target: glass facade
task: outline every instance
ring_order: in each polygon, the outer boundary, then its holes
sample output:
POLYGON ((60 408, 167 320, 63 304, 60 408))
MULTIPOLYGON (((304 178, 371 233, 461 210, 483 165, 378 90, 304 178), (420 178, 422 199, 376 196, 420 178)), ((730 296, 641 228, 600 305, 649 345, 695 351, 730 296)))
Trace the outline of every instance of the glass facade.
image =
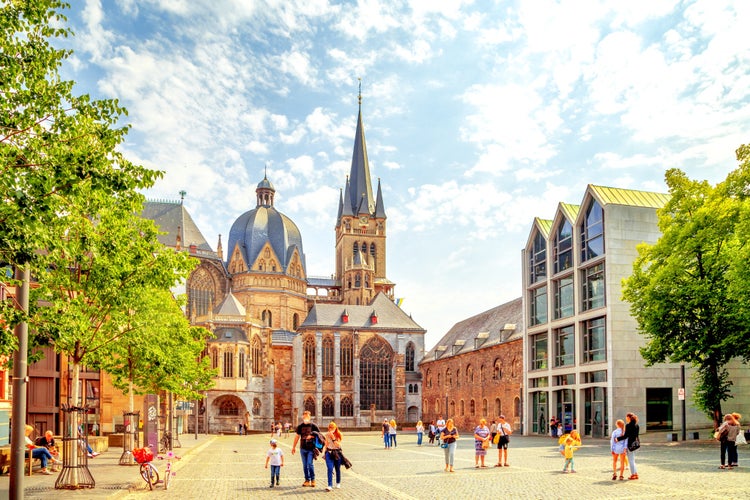
POLYGON ((582 324, 583 334, 582 357, 582 362, 587 363, 606 360, 606 324, 604 316, 586 321, 582 324))
POLYGON ((575 365, 575 342, 574 325, 569 325, 562 328, 556 329, 554 332, 554 366, 557 367, 575 365))
POLYGON ((603 212, 598 202, 593 199, 590 203, 586 212, 586 216, 580 227, 581 249, 581 262, 583 262, 604 255, 604 249, 603 212))
POLYGON ((542 324, 547 322, 547 290, 546 285, 538 288, 531 290, 530 295, 530 326, 542 324))
POLYGON ((534 237, 533 242, 532 250, 529 255, 529 282, 534 283, 538 282, 546 278, 546 239, 537 231, 534 237))
POLYGON ((585 311, 605 306, 605 284, 604 263, 600 263, 592 266, 581 271, 581 284, 582 310, 585 311))
POLYGON ((565 220, 564 223, 560 224, 556 233, 554 243, 554 272, 559 273, 572 267, 573 263, 573 235, 572 226, 569 221, 565 220))
POLYGON ((574 312, 574 282, 572 274, 571 276, 564 277, 554 282, 555 301, 554 318, 557 319, 573 316, 574 312))
POLYGON ((530 337, 531 339, 531 370, 542 369, 546 369, 548 365, 548 347, 547 332, 530 337))

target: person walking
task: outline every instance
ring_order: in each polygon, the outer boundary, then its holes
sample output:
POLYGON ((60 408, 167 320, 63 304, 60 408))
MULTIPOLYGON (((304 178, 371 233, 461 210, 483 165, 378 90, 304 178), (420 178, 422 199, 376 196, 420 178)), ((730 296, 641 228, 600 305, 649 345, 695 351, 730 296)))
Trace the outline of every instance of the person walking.
POLYGON ((617 441, 627 441, 627 458, 631 474, 628 480, 639 480, 635 458, 635 451, 640 447, 639 438, 639 429, 637 416, 633 413, 627 413, 626 420, 625 430, 623 434, 617 438, 617 441))
POLYGON ((325 435, 325 460, 327 468, 327 484, 326 491, 333 491, 333 474, 335 470, 336 488, 341 488, 341 467, 342 459, 340 443, 343 437, 335 422, 330 422, 328 426, 328 430, 325 435))
POLYGON ((455 428, 453 419, 449 418, 445 423, 445 427, 440 434, 440 438, 443 443, 445 458, 445 472, 454 472, 454 461, 455 451, 457 444, 456 442, 459 437, 458 430, 455 428))
POLYGON ((429 439, 429 443, 434 445, 435 438, 437 434, 437 428, 434 420, 432 420, 429 425, 429 431, 428 435, 429 439))
POLYGON ((385 418, 382 424, 381 436, 383 440, 385 449, 390 449, 390 426, 389 422, 387 418, 385 418))
POLYGON ((478 426, 474 429, 475 449, 475 468, 485 468, 485 458, 487 451, 491 444, 491 435, 489 427, 488 429, 486 419, 481 418, 478 426))
POLYGON ((269 461, 271 468, 271 478, 270 487, 279 486, 280 482, 280 469, 284 464, 283 451, 278 447, 276 439, 270 439, 270 448, 267 452, 265 466, 266 470, 269 466, 269 461))
POLYGON ((717 430, 721 448, 721 452, 720 456, 721 462, 720 469, 732 469, 738 462, 737 454, 736 439, 741 429, 735 417, 731 414, 725 414, 722 425, 717 430), (724 461, 728 458, 727 462, 724 461))
POLYGON ((576 473, 573 456, 575 451, 578 450, 578 446, 574 438, 570 436, 568 436, 565 441, 564 455, 565 459, 562 472, 567 473, 570 466, 570 473, 576 473))
POLYGON ((424 427, 423 423, 420 419, 417 423, 416 427, 417 441, 417 445, 420 446, 422 445, 423 434, 424 432, 424 427))
POLYGON ((500 415, 497 425, 497 434, 500 434, 497 445, 498 453, 498 462, 494 467, 509 466, 508 461, 508 449, 510 437, 512 433, 512 428, 509 423, 506 422, 504 415, 500 415))
POLYGON ((315 487, 315 473, 314 469, 315 447, 315 433, 320 433, 319 428, 315 424, 311 422, 311 411, 303 411, 303 421, 297 426, 295 438, 291 450, 293 456, 296 450, 297 444, 300 443, 300 452, 305 480, 302 487, 315 487))
POLYGON ((397 438, 396 440, 397 432, 397 427, 395 419, 391 419, 389 423, 390 446, 395 447, 397 447, 397 438))
POLYGON ((616 439, 624 434, 625 422, 620 419, 616 421, 616 427, 611 436, 611 451, 613 459, 613 473, 612 480, 617 480, 618 458, 619 460, 619 479, 624 480, 624 470, 626 458, 627 440, 619 441, 616 439))
POLYGON ((437 444, 440 445, 440 437, 446 425, 446 421, 444 420, 442 415, 439 415, 439 416, 436 422, 436 428, 437 444))

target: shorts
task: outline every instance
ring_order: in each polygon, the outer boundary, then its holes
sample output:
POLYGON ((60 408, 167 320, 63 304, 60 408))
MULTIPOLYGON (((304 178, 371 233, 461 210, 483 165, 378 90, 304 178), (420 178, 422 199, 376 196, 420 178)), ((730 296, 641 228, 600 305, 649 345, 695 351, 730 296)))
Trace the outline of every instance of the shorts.
POLYGON ((498 441, 497 448, 500 449, 507 449, 509 444, 509 437, 506 435, 501 435, 498 441))

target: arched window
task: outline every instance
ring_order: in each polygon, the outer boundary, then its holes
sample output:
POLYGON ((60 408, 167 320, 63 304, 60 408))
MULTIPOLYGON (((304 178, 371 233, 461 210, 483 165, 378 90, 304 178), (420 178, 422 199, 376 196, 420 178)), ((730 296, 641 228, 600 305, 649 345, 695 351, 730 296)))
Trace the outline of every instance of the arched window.
POLYGON ((322 371, 324 377, 334 377, 334 342, 333 338, 329 337, 324 337, 322 343, 322 371))
POLYGON ((415 350, 413 342, 408 342, 406 347, 405 354, 405 369, 407 372, 411 372, 415 371, 415 350))
POLYGON ((515 417, 519 417, 520 415, 520 398, 515 396, 514 401, 514 412, 513 416, 515 417))
POLYGON ((435 408, 434 412, 439 415, 440 413, 440 400, 436 398, 434 408, 435 408))
POLYGON ((376 255, 376 248, 375 243, 371 243, 370 246, 370 255, 373 257, 377 256, 376 255))
POLYGON ((294 313, 293 317, 292 326, 292 330, 295 331, 298 329, 299 325, 299 317, 298 313, 294 313))
POLYGON ((341 398, 340 405, 340 416, 345 417, 353 417, 353 405, 352 400, 349 396, 345 396, 341 398))
POLYGON ((480 364, 480 383, 484 383, 486 379, 485 376, 485 367, 483 363, 481 366, 480 364))
POLYGON ((309 396, 305 398, 304 403, 304 411, 309 411, 312 417, 316 415, 316 407, 314 398, 311 396, 309 396))
POLYGON ((483 417, 487 417, 488 415, 488 402, 486 398, 482 400, 482 415, 483 417))
POLYGON ((361 248, 362 253, 366 256, 367 254, 367 248, 368 248, 367 244, 363 242, 361 248))
POLYGON ((419 386, 418 384, 414 384, 413 394, 419 394, 419 386))
POLYGON ((264 326, 271 327, 272 325, 272 314, 270 310, 267 309, 262 312, 262 319, 261 317, 264 326))
POLYGON ((207 315, 213 307, 214 293, 214 287, 213 280, 210 273, 202 267, 198 267, 192 274, 188 281, 188 315, 202 316, 207 315))
POLYGON ((234 359, 233 352, 229 351, 225 351, 223 354, 223 378, 233 378, 234 359))
POLYGON ((393 358, 393 351, 388 343, 378 337, 372 337, 362 348, 360 354, 360 409, 368 411, 373 404, 377 410, 392 410, 393 382, 392 378, 393 358))
POLYGON ((476 405, 474 400, 472 399, 470 402, 469 406, 470 408, 470 416, 473 417, 476 415, 476 405))
POLYGON ((222 400, 219 406, 219 416, 235 416, 239 415, 239 409, 234 399, 228 398, 223 400, 222 400))
POLYGON ((461 379, 462 371, 460 366, 459 365, 456 369, 456 387, 460 387, 461 383, 461 379))
POLYGON ((498 398, 496 398, 495 401, 495 415, 498 416, 502 414, 502 409, 501 400, 498 398))
POLYGON ((451 386, 452 388, 452 373, 449 367, 446 371, 445 379, 446 387, 450 388, 451 386))
POLYGON ((218 369, 219 365, 219 360, 218 349, 215 348, 211 350, 211 368, 214 369, 218 369))
POLYGON ((450 411, 450 415, 455 415, 456 413, 456 406, 455 401, 451 401, 449 405, 450 411))
POLYGON ((340 354, 341 376, 344 377, 353 377, 353 338, 350 336, 345 336, 341 338, 340 345, 340 354))
POLYGON ((460 400, 459 406, 460 416, 464 416, 465 414, 465 405, 464 400, 460 400))
POLYGON ((359 246, 357 242, 354 242, 353 245, 353 255, 356 255, 359 251, 359 246))
POLYGON ((432 388, 432 374, 430 369, 428 369, 426 373, 427 384, 428 388, 432 388))
POLYGON ((502 376, 502 363, 500 359, 496 359, 494 363, 493 372, 493 379, 498 380, 500 380, 502 376))
POLYGON ((322 399, 322 417, 334 417, 334 402, 332 398, 327 396, 322 399))
POLYGON ((254 334, 251 345, 252 365, 252 375, 261 375, 263 366, 262 359, 262 350, 260 338, 254 334))
POLYGON ((441 385, 441 374, 442 373, 438 372, 437 377, 437 387, 440 387, 441 385))
POLYGON ((308 336, 304 341, 304 376, 316 376, 315 344, 315 340, 312 336, 308 336))
POLYGON ((246 374, 245 368, 246 362, 246 352, 244 347, 239 350, 238 373, 238 378, 245 378, 246 374))
POLYGON ((467 383, 472 384, 474 383, 474 373, 473 368, 470 364, 467 368, 466 375, 467 383))
POLYGON ((361 286, 361 275, 362 274, 358 273, 355 276, 355 288, 360 288, 361 286))
POLYGON ((252 413, 254 415, 260 415, 262 405, 260 399, 258 398, 254 398, 253 402, 252 413))

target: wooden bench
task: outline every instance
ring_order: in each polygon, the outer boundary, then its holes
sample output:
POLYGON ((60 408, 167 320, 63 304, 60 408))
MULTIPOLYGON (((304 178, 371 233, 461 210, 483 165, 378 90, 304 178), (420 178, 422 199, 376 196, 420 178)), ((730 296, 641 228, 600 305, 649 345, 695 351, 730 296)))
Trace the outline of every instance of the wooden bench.
MULTIPOLYGON (((0 475, 10 472, 12 454, 10 445, 0 446, 0 475)), ((24 461, 24 472, 31 476, 33 472, 33 467, 38 464, 41 468, 41 460, 32 458, 29 454, 24 461)))

